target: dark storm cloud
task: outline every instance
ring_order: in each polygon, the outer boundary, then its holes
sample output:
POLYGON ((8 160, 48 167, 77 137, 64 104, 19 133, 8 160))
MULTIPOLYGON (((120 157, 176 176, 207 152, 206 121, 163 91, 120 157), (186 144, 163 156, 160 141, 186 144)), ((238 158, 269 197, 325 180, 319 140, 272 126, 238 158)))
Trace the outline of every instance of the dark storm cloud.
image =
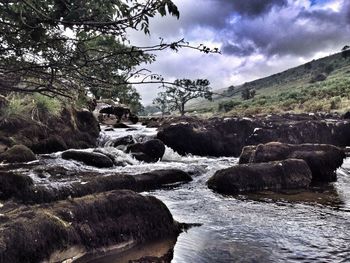
POLYGON ((274 12, 264 17, 248 18, 242 18, 235 24, 231 26, 227 26, 222 35, 223 43, 223 53, 238 56, 246 56, 255 53, 263 54, 267 57, 277 55, 281 56, 288 55, 307 57, 319 51, 336 46, 349 40, 349 35, 350 31, 347 19, 349 12, 349 4, 344 2, 340 11, 336 11, 332 9, 318 9, 310 10, 303 8, 296 10, 291 8, 277 14, 274 12))
POLYGON ((259 16, 268 12, 275 6, 280 7, 286 6, 289 2, 286 0, 234 0, 228 1, 230 0, 226 1, 228 4, 232 5, 234 11, 242 15, 255 16, 259 16))

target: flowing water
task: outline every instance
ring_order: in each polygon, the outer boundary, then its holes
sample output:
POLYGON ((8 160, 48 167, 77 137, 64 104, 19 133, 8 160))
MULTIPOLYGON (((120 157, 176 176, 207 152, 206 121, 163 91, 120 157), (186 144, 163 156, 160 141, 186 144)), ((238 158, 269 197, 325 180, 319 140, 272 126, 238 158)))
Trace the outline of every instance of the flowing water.
MULTIPOLYGON (((179 263, 190 262, 198 263, 205 262, 350 262, 350 159, 345 160, 344 165, 338 171, 338 182, 324 186, 315 187, 308 191, 277 194, 267 192, 253 195, 225 196, 213 192, 206 187, 206 182, 217 170, 229 167, 237 164, 237 158, 212 158, 192 156, 181 157, 168 147, 163 160, 154 164, 145 164, 137 161, 117 150, 109 148, 103 150, 111 152, 124 162, 125 166, 116 168, 118 172, 131 173, 140 173, 157 169, 176 168, 190 172, 193 176, 193 182, 174 186, 170 188, 152 191, 142 194, 155 196, 166 204, 176 221, 190 223, 201 223, 200 227, 194 227, 183 233, 178 237, 174 250, 173 262, 179 263)), ((107 146, 116 138, 131 134, 140 141, 144 140, 156 134, 156 130, 135 125, 133 132, 122 129, 102 133, 99 144, 107 146)), ((83 167, 77 162, 65 161, 59 158, 60 152, 48 158, 44 158, 43 165, 63 165, 71 169, 88 169, 106 173, 112 169, 100 169, 83 167)), ((116 256, 110 255, 102 259, 89 261, 99 263, 114 263, 123 262, 116 256)), ((39 182, 45 183, 45 179, 41 179, 32 174, 30 175, 39 182)))

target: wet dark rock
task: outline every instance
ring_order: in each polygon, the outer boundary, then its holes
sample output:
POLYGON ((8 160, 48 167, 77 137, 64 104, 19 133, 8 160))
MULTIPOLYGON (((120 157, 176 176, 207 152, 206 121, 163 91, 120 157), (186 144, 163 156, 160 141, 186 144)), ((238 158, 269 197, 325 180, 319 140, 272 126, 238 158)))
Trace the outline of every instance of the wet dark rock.
POLYGON ((27 176, 14 173, 10 172, 0 171, 0 198, 1 200, 5 200, 13 197, 26 196, 31 190, 34 184, 31 178, 27 176))
POLYGON ((189 153, 202 156, 238 156, 245 143, 247 136, 253 132, 254 128, 253 122, 245 119, 241 120, 233 119, 223 120, 199 121, 180 123, 163 127, 158 133, 156 137, 183 156, 189 153))
POLYGON ((49 138, 42 140, 37 143, 34 143, 31 147, 31 148, 35 153, 40 154, 51 153, 53 152, 64 151, 68 149, 68 147, 62 137, 58 135, 54 135, 56 136, 50 136, 49 138))
POLYGON ((129 116, 129 120, 134 124, 138 123, 139 119, 137 115, 133 114, 130 114, 129 116))
POLYGON ((163 170, 157 170, 142 174, 131 175, 119 174, 101 174, 93 172, 75 172, 57 167, 53 167, 44 169, 34 169, 33 171, 39 178, 46 174, 50 175, 50 179, 52 183, 63 181, 67 182, 67 179, 74 180, 79 180, 68 185, 53 188, 48 184, 43 186, 34 184, 33 180, 28 176, 10 172, 0 171, 0 199, 5 200, 12 198, 24 203, 46 203, 65 199, 71 197, 80 197, 91 194, 121 189, 127 189, 139 192, 161 188, 174 183, 183 183, 191 181, 191 176, 187 173, 177 169, 163 170))
POLYGON ((16 163, 33 161, 37 159, 34 153, 27 147, 23 145, 16 145, 10 148, 6 151, 1 154, 0 155, 0 161, 3 161, 9 163, 16 163))
POLYGON ((264 163, 254 163, 239 165, 222 170, 217 171, 207 182, 209 188, 223 194, 235 194, 268 190, 278 191, 284 189, 303 189, 308 188, 312 177, 311 171, 305 161, 296 159, 289 159, 287 160, 264 163))
POLYGON ((312 172, 312 178, 313 182, 331 182, 336 181, 336 169, 342 165, 345 154, 344 150, 332 145, 320 144, 308 144, 294 145, 275 142, 265 144, 261 144, 255 147, 250 146, 243 149, 239 163, 254 163, 267 162, 287 159, 291 158, 302 159, 308 164, 312 172))
POLYGON ((107 128, 103 131, 114 131, 114 129, 112 128, 107 128))
POLYGON ((112 126, 117 129, 122 128, 131 128, 129 126, 123 123, 117 123, 112 126))
POLYGON ((167 237, 176 237, 180 232, 179 226, 173 219, 169 211, 163 203, 154 197, 141 195, 125 190, 106 193, 53 203, 49 205, 29 206, 21 206, 4 214, 9 219, 0 224, 0 256, 1 262, 21 263, 26 262, 41 262, 45 260, 50 260, 50 256, 55 252, 75 246, 81 247, 87 251, 130 241, 134 244, 138 244, 167 237))
POLYGON ((216 118, 204 120, 188 117, 181 119, 177 118, 161 119, 157 122, 161 127, 156 137, 161 140, 167 145, 183 156, 189 153, 202 156, 239 156, 243 147, 247 145, 256 145, 276 141, 291 144, 302 144, 306 143, 321 144, 329 144, 339 146, 345 146, 350 145, 350 121, 344 120, 337 115, 313 114, 285 114, 281 115, 270 115, 261 117, 241 118, 216 118))
POLYGON ((156 189, 162 187, 162 186, 181 182, 181 183, 193 181, 190 175, 186 172, 176 169, 167 169, 165 170, 158 170, 133 176, 134 177, 139 188, 140 189, 156 189))
POLYGON ((118 122, 120 122, 123 117, 127 117, 128 114, 130 114, 130 109, 128 108, 123 107, 119 106, 111 106, 104 108, 99 111, 99 113, 108 114, 108 115, 112 115, 116 116, 118 122))
POLYGON ((172 249, 170 249, 166 254, 160 257, 150 256, 143 257, 139 259, 133 260, 129 260, 129 262, 127 263, 171 263, 172 259, 173 261, 174 254, 174 250, 172 249))
POLYGON ((96 142, 100 131, 98 122, 90 112, 86 111, 80 111, 70 108, 64 108, 62 111, 60 116, 51 116, 42 123, 29 119, 15 118, 8 118, 5 120, 0 120, 1 137, 5 137, 13 139, 11 144, 22 144, 26 146, 36 153, 50 153, 63 150, 70 148, 88 148, 96 146, 96 142))
POLYGON ((160 160, 163 156, 165 152, 165 146, 163 142, 157 139, 153 139, 147 141, 143 143, 138 143, 131 145, 130 144, 127 148, 127 152, 130 152, 136 159, 140 161, 151 162, 156 162, 160 160))
POLYGON ((350 119, 350 111, 348 111, 344 114, 343 118, 346 119, 350 119))
POLYGON ((110 144, 112 145, 110 146, 117 147, 121 145, 126 145, 124 146, 130 145, 135 143, 134 138, 133 140, 133 136, 129 135, 122 137, 112 140, 114 141, 110 144))
POLYGON ((100 168, 104 168, 113 167, 113 161, 107 156, 101 153, 94 152, 90 152, 75 150, 68 150, 62 153, 62 158, 65 159, 70 159, 82 162, 88 165, 94 166, 100 168))

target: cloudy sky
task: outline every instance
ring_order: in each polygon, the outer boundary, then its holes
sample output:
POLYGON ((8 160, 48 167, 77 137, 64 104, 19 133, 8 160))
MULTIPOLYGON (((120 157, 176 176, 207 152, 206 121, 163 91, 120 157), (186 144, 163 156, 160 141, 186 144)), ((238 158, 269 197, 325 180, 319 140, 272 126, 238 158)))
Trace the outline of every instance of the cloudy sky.
MULTIPOLYGON (((164 51, 157 53, 157 61, 151 65, 146 65, 152 72, 161 74, 166 80, 172 81, 178 78, 207 78, 211 83, 213 90, 239 84, 276 73, 316 58, 322 57, 337 52, 346 44, 350 44, 350 0, 173 0, 177 5, 180 11, 180 19, 169 17, 157 17, 151 20, 151 35, 147 36, 136 32, 130 32, 129 36, 133 45, 145 46, 159 43, 160 37, 169 42, 184 38, 193 45, 203 44, 220 48, 222 54, 205 54, 189 49, 183 49, 178 52, 164 51)), ((150 85, 137 86, 145 105, 150 104, 159 90, 158 85, 150 85)))

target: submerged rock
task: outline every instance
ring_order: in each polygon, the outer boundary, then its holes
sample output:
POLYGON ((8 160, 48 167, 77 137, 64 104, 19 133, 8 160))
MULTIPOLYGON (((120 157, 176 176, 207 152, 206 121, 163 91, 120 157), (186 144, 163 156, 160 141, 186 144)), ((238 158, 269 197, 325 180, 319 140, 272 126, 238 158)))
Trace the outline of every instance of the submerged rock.
POLYGON ((238 165, 233 167, 217 171, 207 182, 208 187, 213 190, 223 194, 235 194, 259 191, 268 190, 278 191, 284 189, 302 189, 308 188, 312 178, 311 171, 305 161, 294 159, 289 159, 287 160, 264 163, 254 163, 242 165, 238 165))
MULTIPOLYGON (((5 218, 0 224, 0 256, 1 262, 9 262, 14 263, 50 261, 50 256, 55 252, 75 247, 81 247, 85 252, 91 250, 127 242, 132 245, 172 236, 177 236, 180 232, 180 226, 175 222, 166 206, 159 200, 151 196, 143 196, 130 191, 124 190, 83 197, 67 201, 62 201, 48 205, 30 206, 21 206, 15 210, 11 209, 3 213, 5 218)), ((63 261, 68 258, 62 258, 57 261, 63 261)))
POLYGON ((186 172, 176 169, 168 169, 164 170, 158 170, 133 176, 136 181, 136 183, 140 189, 155 189, 169 184, 188 182, 192 181, 192 179, 190 175, 186 172))
POLYGON ((163 156, 165 152, 165 146, 163 142, 157 139, 153 139, 142 143, 138 143, 131 145, 130 144, 127 148, 127 152, 128 152, 132 153, 133 157, 138 160, 151 163, 152 162, 156 162, 160 160, 163 156))
POLYGON ((10 148, 6 151, 1 154, 0 155, 0 161, 4 161, 8 163, 16 163, 33 161, 37 159, 34 153, 27 147, 23 145, 16 145, 10 148))
POLYGON ((313 182, 331 182, 336 181, 336 169, 341 166, 345 157, 345 152, 336 146, 323 144, 306 144, 294 145, 275 142, 265 144, 261 144, 255 147, 253 146, 245 147, 242 152, 239 162, 240 164, 247 163, 257 163, 281 160, 292 158, 305 160, 312 172, 312 178, 313 182))
POLYGON ((117 147, 121 145, 127 146, 128 145, 134 144, 135 142, 134 138, 132 137, 134 136, 129 135, 115 139, 110 143, 109 142, 110 146, 117 147))
POLYGON ((107 156, 101 153, 94 152, 90 152, 75 150, 68 150, 62 153, 62 158, 65 159, 70 159, 82 162, 88 165, 94 166, 100 168, 104 168, 113 167, 113 161, 107 156))
POLYGON ((112 126, 117 129, 122 128, 131 128, 129 126, 123 123, 117 123, 112 126))

